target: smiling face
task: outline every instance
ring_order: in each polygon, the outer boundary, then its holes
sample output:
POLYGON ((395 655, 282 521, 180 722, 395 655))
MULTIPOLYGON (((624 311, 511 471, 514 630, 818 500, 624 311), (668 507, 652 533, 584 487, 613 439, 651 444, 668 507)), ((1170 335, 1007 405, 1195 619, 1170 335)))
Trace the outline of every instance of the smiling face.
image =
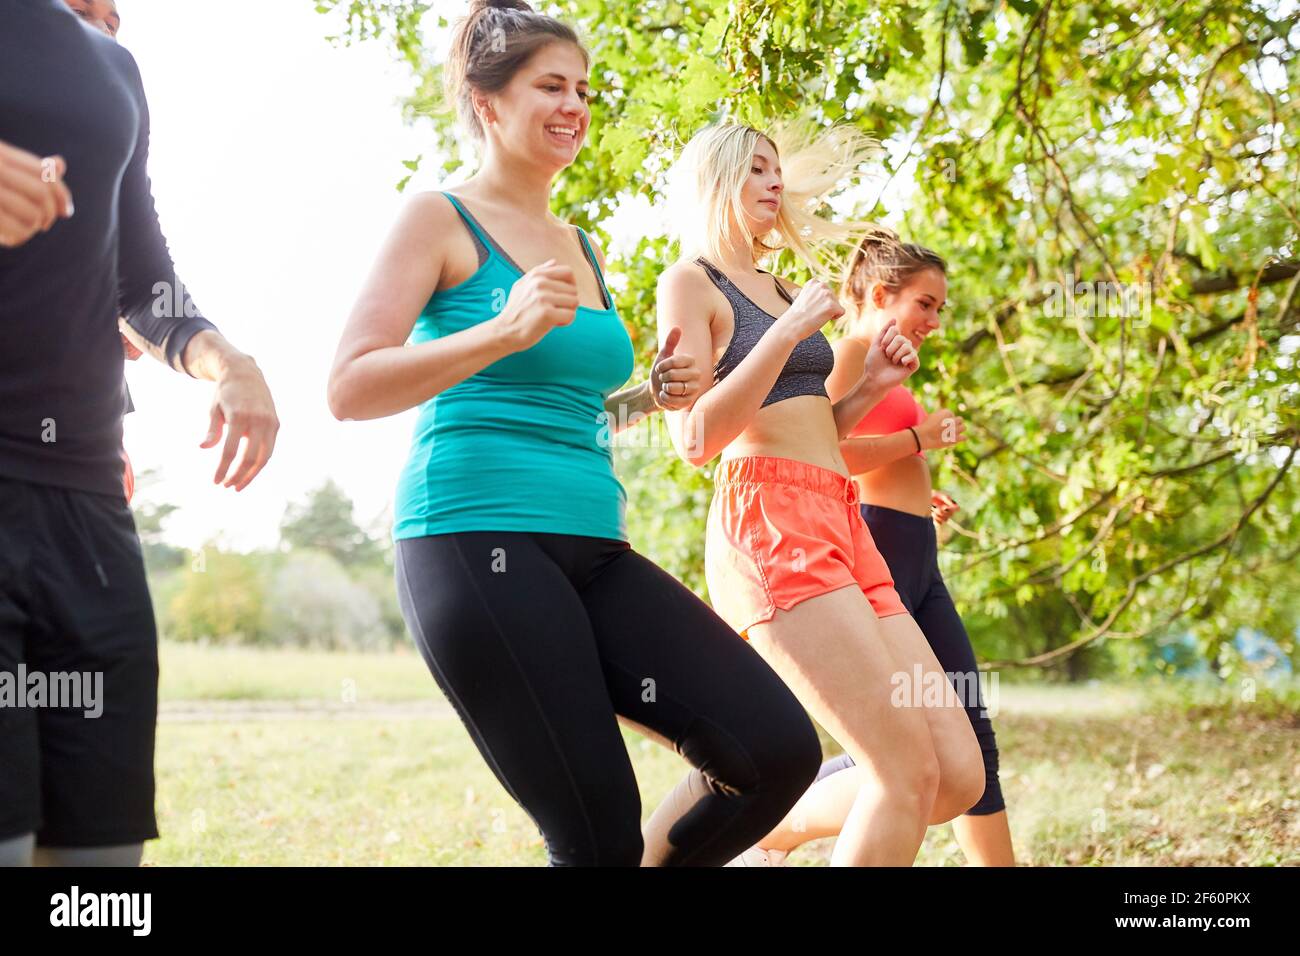
POLYGON ((764 236, 776 226, 782 203, 784 186, 779 158, 775 147, 765 137, 760 137, 756 143, 750 164, 749 172, 741 188, 741 204, 751 233, 756 236, 764 236))
POLYGON ((110 37, 115 38, 120 27, 120 17, 117 10, 115 0, 65 0, 68 7, 89 25, 110 37))
POLYGON ((497 94, 476 95, 476 106, 487 136, 497 148, 558 171, 574 161, 584 141, 590 122, 588 74, 587 62, 580 49, 571 43, 556 41, 541 48, 520 68, 508 85, 497 94))
POLYGON ((872 287, 871 298, 875 308, 870 324, 877 330, 891 320, 895 321, 900 332, 919 349, 924 339, 941 327, 940 315, 946 303, 947 283, 945 274, 937 268, 926 268, 912 275, 893 293, 878 283, 872 287))

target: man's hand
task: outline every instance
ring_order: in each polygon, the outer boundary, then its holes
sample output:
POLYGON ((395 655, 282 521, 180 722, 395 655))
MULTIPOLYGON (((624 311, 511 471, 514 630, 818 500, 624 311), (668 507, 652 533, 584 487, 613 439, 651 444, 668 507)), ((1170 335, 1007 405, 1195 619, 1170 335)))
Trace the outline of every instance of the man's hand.
POLYGON ((271 394, 263 376, 251 358, 245 356, 246 362, 237 362, 218 378, 211 413, 209 432, 200 447, 213 448, 221 439, 223 428, 227 434, 213 482, 242 491, 264 467, 273 452, 279 424, 271 394), (242 439, 246 441, 242 457, 237 466, 232 468, 242 439))
POLYGON ((213 447, 226 435, 221 458, 214 476, 214 483, 242 491, 263 468, 271 456, 280 424, 267 383, 252 357, 239 352, 216 331, 205 330, 194 335, 186 345, 181 361, 190 375, 216 382, 208 433, 201 445, 204 449, 213 447), (242 441, 244 452, 238 464, 232 467, 242 441))
POLYGON ((0 142, 0 247, 18 247, 30 240, 36 233, 46 231, 60 218, 70 218, 74 211, 71 193, 62 180, 67 167, 61 156, 43 158, 0 142))

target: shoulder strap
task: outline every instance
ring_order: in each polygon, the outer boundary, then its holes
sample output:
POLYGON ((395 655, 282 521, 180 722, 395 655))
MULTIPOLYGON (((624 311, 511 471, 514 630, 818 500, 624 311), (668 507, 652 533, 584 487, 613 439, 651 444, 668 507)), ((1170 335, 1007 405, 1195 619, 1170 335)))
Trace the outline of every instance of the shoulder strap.
POLYGON ((598 260, 584 230, 579 227, 575 226, 586 256, 597 278, 601 288, 606 309, 611 308, 613 301, 608 289, 598 260))
POLYGON ((505 251, 478 222, 475 218, 456 197, 446 191, 442 193, 453 205, 469 229, 486 247, 494 252, 518 272, 524 272, 505 251))
POLYGON ((698 257, 694 261, 704 269, 714 283, 725 291, 727 287, 733 285, 728 278, 719 270, 703 257, 698 257))
POLYGON ((489 237, 474 218, 455 196, 448 192, 443 191, 441 194, 449 200, 471 232, 488 246, 489 237))
POLYGON ((758 270, 758 271, 772 276, 777 292, 787 304, 793 304, 793 299, 780 281, 775 275, 764 270, 758 270))
POLYGON ((788 304, 793 304, 794 300, 777 277, 773 275, 774 282, 778 292, 783 299, 788 304))

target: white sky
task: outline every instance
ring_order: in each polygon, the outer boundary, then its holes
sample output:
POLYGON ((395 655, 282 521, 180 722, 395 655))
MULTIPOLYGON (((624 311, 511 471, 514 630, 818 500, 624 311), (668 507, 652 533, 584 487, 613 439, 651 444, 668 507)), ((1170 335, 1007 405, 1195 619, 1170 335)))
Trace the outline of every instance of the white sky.
POLYGON ((358 519, 367 523, 387 510, 413 425, 413 412, 380 422, 341 424, 332 418, 324 400, 327 371, 349 307, 402 200, 394 185, 406 173, 400 162, 430 150, 427 134, 403 126, 397 101, 411 81, 381 43, 337 49, 324 40, 337 21, 316 14, 309 0, 229 0, 218 6, 173 0, 119 0, 124 23, 119 38, 141 65, 152 116, 151 176, 162 225, 183 280, 206 314, 237 347, 255 356, 272 387, 282 424, 273 460, 254 482, 240 494, 211 484, 220 450, 198 448, 206 429, 213 386, 183 377, 146 358, 127 366, 137 412, 126 419, 126 444, 138 470, 162 467, 162 480, 141 495, 181 506, 168 522, 169 537, 177 544, 196 546, 213 537, 240 549, 274 544, 285 505, 331 476, 354 498, 358 519))
MULTIPOLYGON (((118 0, 124 23, 118 37, 140 64, 152 115, 150 168, 160 219, 180 275, 204 312, 237 347, 255 356, 274 393, 282 425, 273 459, 253 483, 240 494, 211 484, 220 449, 201 449, 213 387, 172 372, 146 357, 128 365, 127 373, 137 411, 125 418, 126 446, 138 471, 160 468, 160 481, 137 492, 141 498, 180 505, 166 527, 171 542, 194 548, 211 539, 241 550, 274 545, 284 507, 331 477, 354 499, 358 522, 387 534, 393 490, 407 451, 415 412, 376 422, 336 423, 324 400, 327 374, 347 312, 403 199, 394 186, 406 173, 401 161, 434 152, 429 132, 404 126, 398 100, 411 89, 410 75, 381 41, 337 48, 324 39, 339 28, 339 19, 317 15, 310 0, 228 0, 217 7, 188 0, 118 0)), ((622 239, 662 230, 662 212, 633 201, 621 208, 610 223, 611 283, 616 284, 622 239)), ((886 203, 893 209, 906 196, 910 170, 901 172, 886 203)), ((463 12, 463 4, 439 0, 425 22, 463 12)), ((421 173, 408 188, 439 188, 430 173, 421 173)))

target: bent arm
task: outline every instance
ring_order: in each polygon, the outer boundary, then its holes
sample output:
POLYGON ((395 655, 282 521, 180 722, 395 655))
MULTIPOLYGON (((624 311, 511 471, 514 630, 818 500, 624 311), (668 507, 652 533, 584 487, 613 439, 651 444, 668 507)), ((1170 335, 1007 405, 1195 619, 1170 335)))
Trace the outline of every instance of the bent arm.
POLYGON ((516 350, 500 323, 490 319, 444 337, 416 345, 405 345, 418 316, 436 289, 445 263, 449 230, 458 227, 449 201, 433 194, 421 194, 406 206, 384 245, 346 323, 328 382, 328 405, 339 420, 366 420, 390 416, 421 404, 516 350))
POLYGON ((640 422, 642 418, 656 413, 659 409, 652 398, 650 381, 647 380, 636 385, 627 387, 610 395, 605 401, 604 407, 611 417, 611 428, 616 432, 640 422))
POLYGON ((871 471, 917 453, 917 444, 910 430, 905 429, 894 434, 875 436, 858 436, 842 439, 839 447, 850 473, 856 475, 871 471))
POLYGON ((888 393, 887 389, 876 387, 867 380, 866 363, 868 349, 852 339, 841 338, 832 343, 835 360, 833 370, 826 383, 828 395, 833 404, 833 413, 838 437, 843 440, 852 430, 888 393))
MULTIPOLYGON (((783 325, 778 323, 767 330, 754 348, 725 379, 717 383, 704 382, 699 396, 690 408, 667 413, 672 440, 680 457, 698 467, 708 463, 747 428, 775 383, 796 344, 783 325)), ((672 270, 660 278, 658 300, 658 328, 661 342, 674 325, 683 330, 677 353, 691 356, 702 368, 712 368, 710 286, 706 277, 686 268, 672 270)))

